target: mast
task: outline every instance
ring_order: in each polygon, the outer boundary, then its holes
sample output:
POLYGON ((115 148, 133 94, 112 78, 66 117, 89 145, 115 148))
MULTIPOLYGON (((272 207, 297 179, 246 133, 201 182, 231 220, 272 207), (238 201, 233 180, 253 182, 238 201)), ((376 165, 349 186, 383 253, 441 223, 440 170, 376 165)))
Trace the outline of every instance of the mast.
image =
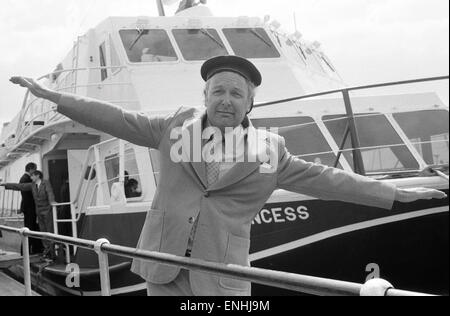
POLYGON ((159 14, 159 16, 165 16, 164 6, 162 2, 162 0, 156 0, 159 14))

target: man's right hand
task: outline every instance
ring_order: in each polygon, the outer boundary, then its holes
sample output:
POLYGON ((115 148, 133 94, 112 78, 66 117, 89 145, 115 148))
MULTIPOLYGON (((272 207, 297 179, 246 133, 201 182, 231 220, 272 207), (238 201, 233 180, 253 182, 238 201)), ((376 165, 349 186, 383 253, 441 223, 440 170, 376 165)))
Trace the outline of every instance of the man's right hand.
POLYGON ((12 78, 9 80, 13 83, 29 89, 32 94, 39 98, 46 99, 55 103, 59 103, 60 94, 46 87, 37 81, 31 78, 17 76, 12 78))

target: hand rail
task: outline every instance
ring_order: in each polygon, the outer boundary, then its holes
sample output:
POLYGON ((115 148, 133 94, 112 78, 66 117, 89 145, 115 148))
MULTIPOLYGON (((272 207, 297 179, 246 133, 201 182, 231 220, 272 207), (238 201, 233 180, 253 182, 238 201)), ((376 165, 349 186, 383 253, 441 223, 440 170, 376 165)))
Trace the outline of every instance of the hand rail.
POLYGON ((235 279, 243 280, 265 285, 316 295, 356 296, 361 295, 396 296, 428 296, 428 294, 398 290, 394 289, 388 282, 378 279, 372 280, 363 285, 356 283, 335 280, 295 274, 271 270, 247 267, 229 264, 229 265, 184 257, 163 253, 140 250, 111 244, 105 239, 94 241, 68 237, 47 233, 34 232, 27 229, 17 229, 0 225, 0 230, 21 235, 24 247, 24 274, 26 295, 31 296, 31 290, 29 252, 27 246, 29 237, 37 238, 79 247, 85 249, 94 251, 98 254, 99 260, 102 295, 108 297, 111 293, 109 277, 108 254, 129 258, 155 262, 164 264, 235 279))
MULTIPOLYGON (((340 93, 344 103, 348 119, 348 128, 349 132, 345 131, 346 136, 349 133, 353 149, 353 160, 354 172, 361 175, 366 175, 365 168, 361 151, 359 148, 360 146, 358 131, 356 124, 355 116, 353 110, 350 92, 360 90, 408 84, 442 80, 449 80, 449 75, 444 76, 425 78, 401 81, 384 83, 350 87, 322 92, 275 101, 256 104, 254 107, 256 108, 299 100, 315 97, 333 94, 340 93)), ((336 160, 336 166, 338 161, 336 160)))
POLYGON ((360 90, 377 88, 390 86, 411 84, 416 83, 426 82, 433 81, 437 81, 449 79, 449 75, 444 76, 432 77, 418 79, 407 80, 403 81, 391 82, 376 84, 349 87, 340 89, 332 90, 300 96, 278 100, 266 102, 258 103, 254 105, 254 108, 262 107, 277 104, 289 102, 321 96, 340 93, 342 94, 345 91, 355 91, 360 90))

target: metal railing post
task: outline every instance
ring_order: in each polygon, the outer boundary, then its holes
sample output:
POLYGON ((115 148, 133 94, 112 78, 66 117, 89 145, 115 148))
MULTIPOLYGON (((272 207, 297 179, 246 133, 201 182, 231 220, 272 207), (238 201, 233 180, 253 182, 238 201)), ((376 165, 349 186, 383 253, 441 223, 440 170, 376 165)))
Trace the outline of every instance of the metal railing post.
POLYGON ((58 218, 57 207, 54 205, 52 205, 53 221, 54 234, 58 235, 59 234, 58 229, 58 218))
POLYGON ((108 254, 103 252, 101 248, 105 244, 109 245, 111 243, 106 239, 100 239, 95 242, 95 244, 94 249, 98 256, 99 262, 100 274, 101 290, 102 296, 111 296, 110 280, 109 269, 109 265, 108 254))
POLYGON ((25 296, 32 296, 31 285, 31 276, 30 265, 29 244, 29 237, 25 234, 31 231, 27 228, 24 228, 20 230, 20 234, 22 239, 23 257, 24 278, 25 288, 25 296))
POLYGON ((356 122, 351 103, 349 91, 347 90, 342 90, 342 94, 344 99, 345 106, 348 118, 348 124, 350 131, 350 135, 352 143, 352 147, 355 148, 353 152, 354 170, 356 174, 365 175, 365 170, 362 156, 360 148, 360 144, 356 122))

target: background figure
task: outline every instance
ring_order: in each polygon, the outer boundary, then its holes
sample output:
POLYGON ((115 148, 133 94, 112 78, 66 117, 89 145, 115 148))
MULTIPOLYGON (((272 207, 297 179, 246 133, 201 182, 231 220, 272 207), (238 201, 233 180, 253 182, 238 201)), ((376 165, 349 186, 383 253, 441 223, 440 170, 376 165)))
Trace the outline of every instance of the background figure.
POLYGON ((125 184, 125 194, 126 198, 133 198, 140 197, 142 194, 143 193, 138 190, 139 184, 139 182, 138 181, 134 179, 129 179, 125 184))
MULTIPOLYGON (((20 211, 24 216, 24 227, 28 228, 33 231, 39 231, 39 225, 38 227, 36 212, 34 199, 31 191, 21 191, 22 200, 21 201, 20 211)), ((20 179, 19 183, 21 184, 32 183, 31 175, 37 170, 37 165, 34 163, 28 163, 25 168, 25 173, 20 179)), ((30 254, 35 254, 42 253, 43 247, 41 240, 32 238, 30 238, 29 248, 30 254)), ((23 254, 22 249, 21 247, 21 254, 23 254)))
MULTIPOLYGON (((51 204, 55 203, 55 197, 50 182, 43 179, 43 175, 41 171, 36 171, 31 175, 32 183, 17 184, 9 183, 2 183, 0 186, 4 186, 7 190, 26 191, 31 192, 35 203, 37 219, 40 231, 43 232, 53 233, 53 223, 52 208, 51 204)), ((43 258, 54 259, 55 255, 52 242, 43 240, 44 249, 43 258)))

